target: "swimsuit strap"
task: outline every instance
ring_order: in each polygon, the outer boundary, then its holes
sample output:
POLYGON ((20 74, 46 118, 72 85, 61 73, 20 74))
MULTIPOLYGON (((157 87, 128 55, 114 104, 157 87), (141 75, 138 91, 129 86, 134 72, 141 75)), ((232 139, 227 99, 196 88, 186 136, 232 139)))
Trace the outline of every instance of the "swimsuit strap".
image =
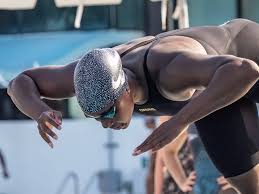
POLYGON ((133 50, 137 48, 145 45, 150 43, 157 38, 154 38, 156 37, 152 38, 148 40, 141 42, 135 45, 134 45, 121 53, 120 56, 123 57, 124 56, 133 50))

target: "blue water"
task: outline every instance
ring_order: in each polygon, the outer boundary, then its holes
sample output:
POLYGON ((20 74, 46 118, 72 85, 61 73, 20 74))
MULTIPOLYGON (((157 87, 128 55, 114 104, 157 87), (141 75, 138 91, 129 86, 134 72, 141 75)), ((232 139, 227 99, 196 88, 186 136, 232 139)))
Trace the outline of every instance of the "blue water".
POLYGON ((65 64, 81 56, 90 49, 95 48, 109 46, 109 45, 122 43, 130 40, 136 38, 143 36, 143 33, 139 31, 129 31, 107 30, 101 30, 99 31, 91 31, 85 32, 81 31, 59 32, 38 33, 9 35, 0 35, 0 73, 5 79, 9 80, 18 73, 33 66, 57 64, 60 65, 65 64))

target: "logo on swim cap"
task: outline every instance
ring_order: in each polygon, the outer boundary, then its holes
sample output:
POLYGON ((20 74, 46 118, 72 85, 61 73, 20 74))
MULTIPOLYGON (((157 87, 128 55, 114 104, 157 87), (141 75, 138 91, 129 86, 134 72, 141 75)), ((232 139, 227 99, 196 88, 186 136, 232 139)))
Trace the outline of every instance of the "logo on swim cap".
POLYGON ((121 71, 121 72, 118 76, 117 80, 112 80, 112 85, 113 89, 115 89, 119 88, 119 86, 125 82, 125 76, 123 71, 121 71))
POLYGON ((109 48, 105 48, 101 49, 95 49, 85 54, 79 61, 75 69, 74 74, 74 83, 77 100, 83 112, 88 114, 98 112, 107 106, 107 104, 114 103, 117 98, 125 91, 128 86, 127 79, 125 74, 122 68, 121 60, 119 55, 116 50, 109 48))

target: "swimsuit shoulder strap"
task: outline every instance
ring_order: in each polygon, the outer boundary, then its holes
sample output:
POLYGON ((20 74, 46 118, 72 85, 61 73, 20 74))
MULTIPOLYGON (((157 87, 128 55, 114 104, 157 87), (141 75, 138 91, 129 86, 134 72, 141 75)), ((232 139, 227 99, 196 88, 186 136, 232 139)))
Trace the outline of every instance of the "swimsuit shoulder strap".
POLYGON ((146 45, 150 43, 156 39, 154 36, 153 38, 140 42, 132 46, 121 53, 120 56, 123 57, 124 56, 133 50, 139 47, 146 45))
MULTIPOLYGON (((156 97, 160 96, 155 83, 151 77, 150 73, 147 66, 147 59, 149 52, 152 47, 156 42, 155 40, 149 47, 146 51, 144 57, 143 65, 145 77, 146 77, 146 81, 148 86, 148 91, 149 101, 152 98, 158 98, 156 97), (151 94, 153 95, 150 95, 151 94)), ((159 38, 155 38, 156 40, 159 38)))

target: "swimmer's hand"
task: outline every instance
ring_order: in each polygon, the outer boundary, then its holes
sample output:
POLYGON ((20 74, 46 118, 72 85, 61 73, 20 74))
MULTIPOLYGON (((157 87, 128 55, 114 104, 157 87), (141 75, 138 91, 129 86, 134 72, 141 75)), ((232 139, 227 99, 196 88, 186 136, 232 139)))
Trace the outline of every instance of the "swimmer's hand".
POLYGON ((162 148, 176 138, 182 132, 188 127, 188 125, 184 125, 177 122, 177 119, 174 117, 169 120, 170 121, 165 122, 152 132, 146 140, 135 149, 132 155, 135 156, 139 155, 147 151, 152 150, 152 152, 156 152, 158 150, 162 148))
POLYGON ((217 179, 217 183, 221 186, 221 190, 223 191, 233 188, 231 184, 222 176, 218 178, 217 179))
POLYGON ((129 123, 127 123, 117 122, 112 119, 97 118, 96 120, 100 122, 101 122, 103 128, 110 128, 116 130, 126 129, 128 127, 129 123))
POLYGON ((188 192, 192 191, 193 187, 195 183, 196 178, 196 174, 195 171, 192 171, 186 179, 182 184, 178 185, 181 191, 185 193, 186 192, 188 192))
POLYGON ((53 131, 53 127, 60 130, 61 129, 62 119, 62 113, 58 111, 52 110, 51 111, 47 111, 43 112, 37 120, 39 133, 45 142, 52 148, 54 147, 52 141, 50 140, 50 136, 51 137, 56 140, 58 139, 58 137, 53 131))

